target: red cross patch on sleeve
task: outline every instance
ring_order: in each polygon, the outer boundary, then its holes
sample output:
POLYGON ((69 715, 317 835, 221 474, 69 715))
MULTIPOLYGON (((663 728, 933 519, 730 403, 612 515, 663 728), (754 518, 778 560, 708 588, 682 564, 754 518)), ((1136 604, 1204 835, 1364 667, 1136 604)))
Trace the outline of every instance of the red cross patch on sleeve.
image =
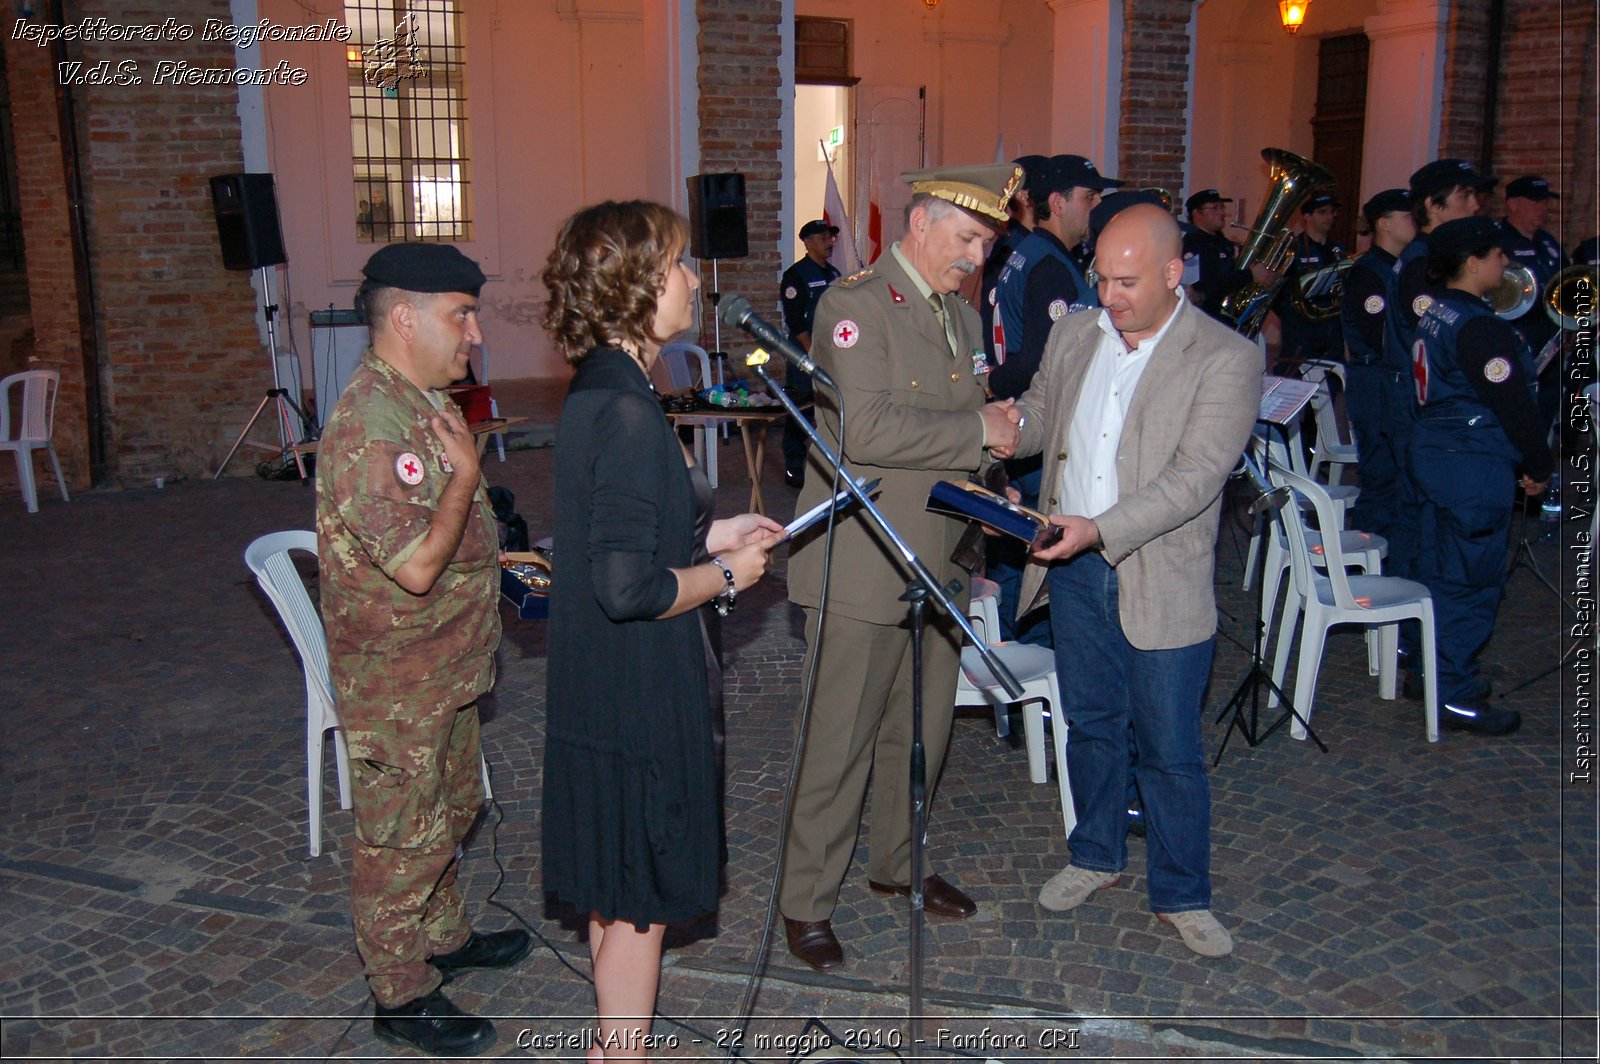
POLYGON ((852 348, 859 340, 859 330, 857 325, 853 320, 845 319, 837 323, 833 330, 832 337, 835 346, 842 349, 852 348))
POLYGON ((425 476, 425 467, 423 461, 415 454, 408 451, 397 456, 395 463, 395 473, 400 482, 409 487, 414 487, 421 483, 425 476))

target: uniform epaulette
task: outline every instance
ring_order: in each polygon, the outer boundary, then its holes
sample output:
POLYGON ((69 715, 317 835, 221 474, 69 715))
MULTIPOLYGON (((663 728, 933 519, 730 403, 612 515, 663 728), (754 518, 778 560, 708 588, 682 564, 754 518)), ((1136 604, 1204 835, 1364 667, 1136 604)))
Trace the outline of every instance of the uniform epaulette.
POLYGON ((869 266, 845 278, 834 283, 841 286, 849 287, 876 275, 876 270, 874 266, 869 266))

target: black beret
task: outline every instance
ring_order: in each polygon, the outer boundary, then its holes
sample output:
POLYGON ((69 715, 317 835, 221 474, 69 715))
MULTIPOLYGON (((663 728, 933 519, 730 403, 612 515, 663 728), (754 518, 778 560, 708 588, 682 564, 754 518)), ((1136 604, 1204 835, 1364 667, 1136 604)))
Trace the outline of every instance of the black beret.
POLYGON ((409 242, 386 245, 373 254, 362 269, 366 277, 377 284, 418 293, 458 292, 476 297, 487 278, 479 266, 452 244, 409 242))

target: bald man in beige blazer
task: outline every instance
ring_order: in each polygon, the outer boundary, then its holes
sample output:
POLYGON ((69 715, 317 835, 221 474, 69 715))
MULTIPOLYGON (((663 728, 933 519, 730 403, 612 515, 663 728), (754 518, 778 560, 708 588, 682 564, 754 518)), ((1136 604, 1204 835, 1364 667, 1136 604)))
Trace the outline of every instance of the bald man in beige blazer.
POLYGON ((1040 904, 1056 911, 1070 910, 1117 881, 1127 862, 1124 791, 1129 761, 1127 731, 1131 722, 1139 751, 1135 773, 1146 819, 1150 909, 1199 954, 1218 957, 1232 950, 1232 938, 1211 913, 1209 792, 1201 736, 1201 702, 1211 664, 1215 628, 1214 556, 1224 482, 1238 463, 1255 420, 1264 358, 1256 347, 1183 300, 1181 238, 1170 213, 1149 204, 1126 208, 1109 223, 1096 244, 1102 309, 1070 315, 1053 326, 1039 373, 1017 406, 1022 415, 1020 455, 1044 452, 1041 498, 1064 536, 1027 566, 1020 597, 1024 611, 1049 601, 1063 700, 1070 727, 1067 750, 1077 825, 1068 839, 1072 862, 1041 889, 1040 904))

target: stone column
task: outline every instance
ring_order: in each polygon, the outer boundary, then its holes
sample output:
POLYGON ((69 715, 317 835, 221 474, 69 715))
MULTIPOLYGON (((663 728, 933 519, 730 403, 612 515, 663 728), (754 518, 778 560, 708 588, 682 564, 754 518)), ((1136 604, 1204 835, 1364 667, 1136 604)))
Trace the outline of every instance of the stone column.
POLYGON ((1438 156, 1445 82, 1446 38, 1449 17, 1446 0, 1379 0, 1379 13, 1365 20, 1364 29, 1371 43, 1368 80, 1361 190, 1363 199, 1385 188, 1404 185, 1412 171, 1438 156))
POLYGON ((1087 156, 1105 172, 1119 177, 1119 132, 1123 76, 1123 0, 1045 0, 1055 17, 1049 153, 1072 153, 1087 156))

